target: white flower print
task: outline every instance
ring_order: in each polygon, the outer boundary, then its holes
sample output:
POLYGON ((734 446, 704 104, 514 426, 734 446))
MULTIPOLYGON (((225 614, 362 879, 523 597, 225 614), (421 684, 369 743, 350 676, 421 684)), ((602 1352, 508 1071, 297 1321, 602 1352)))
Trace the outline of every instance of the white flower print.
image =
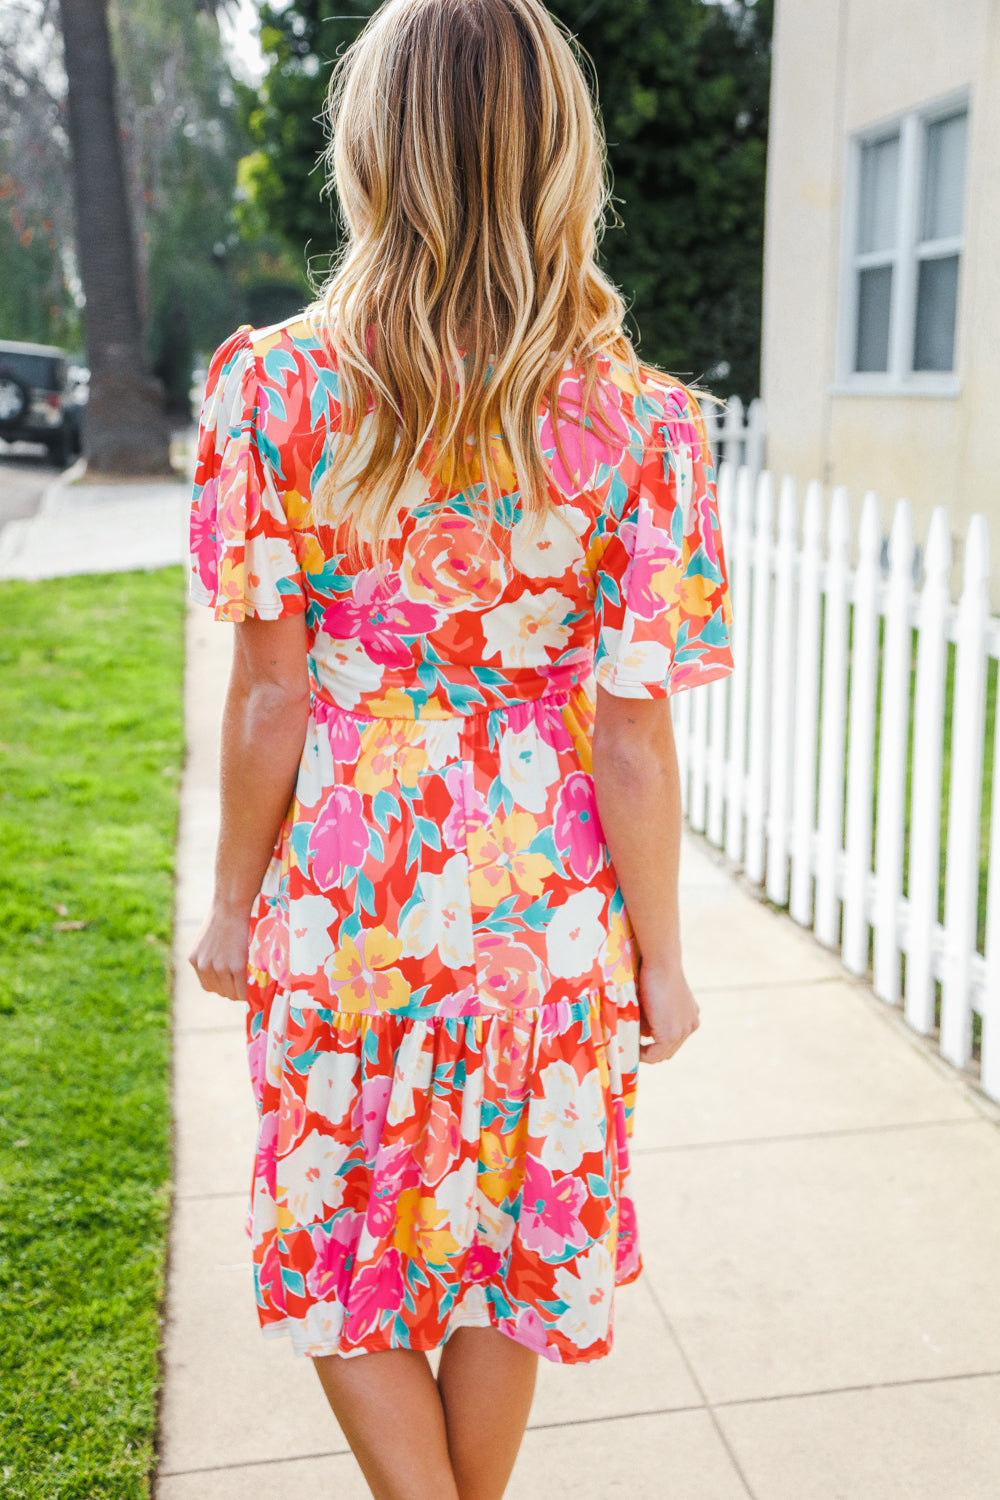
POLYGON ((248 602, 261 604, 266 607, 275 607, 275 600, 280 600, 277 584, 280 579, 293 578, 299 573, 299 563, 287 538, 261 534, 246 543, 245 560, 246 571, 258 580, 255 584, 248 583, 246 594, 248 602))
POLYGON ((580 1350, 607 1338, 610 1326, 613 1298, 614 1268, 609 1251, 603 1243, 597 1243, 584 1255, 576 1257, 572 1268, 560 1267, 555 1274, 555 1295, 568 1304, 567 1310, 558 1316, 556 1325, 580 1350))
POLYGON ((337 913, 334 905, 326 896, 309 894, 291 900, 289 904, 289 970, 292 977, 312 975, 320 968, 333 950, 330 929, 337 920, 337 913))
POLYGON ((333 641, 321 631, 317 635, 316 653, 322 660, 324 687, 339 706, 349 709, 355 708, 362 698, 377 692, 381 685, 384 668, 369 658, 360 641, 354 638, 333 641))
POLYGON ((533 1099, 529 1107, 529 1135, 542 1138, 541 1159, 550 1172, 571 1172, 579 1166, 585 1154, 603 1150, 606 1119, 599 1069, 594 1068, 581 1080, 572 1066, 562 1060, 548 1065, 541 1073, 543 1097, 533 1099))
POLYGON ((503 785, 510 791, 517 806, 535 813, 543 812, 547 806, 550 788, 559 777, 559 765, 555 749, 542 738, 535 726, 531 725, 522 730, 507 729, 502 735, 500 747, 500 768, 503 785))
POLYGON ((479 1237, 486 1246, 502 1255, 506 1253, 512 1241, 516 1223, 515 1217, 491 1202, 481 1190, 477 1190, 477 1198, 479 1237))
POLYGON ((589 970, 596 959, 605 935, 604 926, 600 919, 605 903, 605 896, 598 890, 586 888, 570 895, 549 921, 546 931, 546 957, 549 970, 554 977, 569 978, 583 974, 589 970))
POLYGON ((601 643, 606 652, 596 664, 595 673, 597 682, 603 686, 614 686, 617 690, 635 684, 635 696, 641 696, 646 690, 644 684, 659 684, 667 681, 672 663, 672 654, 669 648, 660 642, 632 641, 627 638, 630 633, 603 627, 600 634, 601 643), (628 679, 623 685, 618 679, 622 677, 628 679))
POLYGON ((305 1339, 308 1345, 304 1353, 324 1354, 338 1342, 345 1318, 345 1309, 338 1301, 331 1302, 317 1302, 310 1305, 301 1321, 302 1326, 299 1339, 305 1339))
POLYGON ((340 1175, 340 1170, 348 1154, 349 1146, 313 1130, 293 1151, 277 1162, 277 1202, 287 1208, 294 1225, 306 1225, 327 1216, 327 1211, 339 1207, 344 1194, 344 1180, 340 1175))
POLYGON ((404 1037, 398 1049, 391 1087, 390 1100, 386 1117, 386 1125, 396 1125, 408 1120, 414 1111, 414 1092, 421 1092, 429 1086, 433 1069, 433 1054, 428 1035, 429 1029, 426 1023, 414 1024, 404 1037))
POLYGON ((359 1062, 357 1055, 349 1052, 333 1052, 320 1054, 310 1067, 307 1084, 305 1103, 307 1111, 319 1114, 333 1124, 338 1124, 355 1101, 355 1091, 352 1086, 359 1062))
POLYGON ((530 535, 530 525, 522 520, 513 529, 511 536, 511 562, 519 572, 529 577, 560 577, 572 567, 577 567, 584 557, 584 550, 578 539, 587 526, 587 519, 583 511, 571 506, 562 506, 548 511, 543 525, 535 535, 530 535))
POLYGON ((456 853, 447 862, 440 874, 424 873, 418 879, 423 902, 411 909, 401 926, 399 935, 403 943, 403 956, 424 958, 436 947, 443 963, 453 969, 471 965, 473 961, 473 939, 468 877, 468 860, 465 854, 456 853))
POLYGON ((452 1235, 460 1247, 470 1246, 475 1236, 478 1218, 477 1205, 477 1162, 468 1157, 458 1167, 447 1173, 435 1191, 435 1199, 438 1209, 448 1210, 449 1216, 448 1224, 452 1235))
POLYGON ((565 622, 573 604, 559 590, 550 588, 537 595, 526 593, 516 600, 505 603, 483 614, 481 618, 486 643, 484 653, 485 658, 498 656, 502 665, 509 667, 533 667, 546 664, 550 659, 550 653, 559 653, 569 640, 570 628, 565 622))

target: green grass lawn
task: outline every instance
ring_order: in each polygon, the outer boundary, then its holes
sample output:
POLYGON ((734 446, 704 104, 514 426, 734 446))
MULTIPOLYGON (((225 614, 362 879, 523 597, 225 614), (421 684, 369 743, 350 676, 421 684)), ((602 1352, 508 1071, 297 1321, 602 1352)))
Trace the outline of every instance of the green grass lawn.
POLYGON ((170 571, 0 586, 0 1168, 0 1493, 12 1500, 147 1496, 157 1415, 159 1326, 169 1202, 169 962, 177 795, 182 757, 182 573, 170 571))

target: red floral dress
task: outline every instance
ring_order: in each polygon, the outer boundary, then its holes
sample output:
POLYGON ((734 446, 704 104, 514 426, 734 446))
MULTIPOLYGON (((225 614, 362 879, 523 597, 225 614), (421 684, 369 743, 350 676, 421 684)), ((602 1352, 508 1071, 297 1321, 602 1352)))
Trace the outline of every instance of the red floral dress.
MULTIPOLYGON (((337 368, 301 318, 261 332, 241 328, 213 356, 202 415, 191 526, 191 594, 224 621, 305 613, 313 700, 296 789, 251 919, 249 1061, 261 1117, 249 1215, 260 1323, 307 1355, 439 1346, 457 1326, 493 1326, 554 1361, 594 1360, 611 1348, 613 1288, 639 1274, 640 1261, 627 1174, 639 1031, 634 942, 597 817, 590 766, 594 679, 615 696, 656 698, 731 671, 731 613, 708 447, 693 399, 664 376, 637 389, 625 369, 607 361, 600 380, 609 429, 566 427, 560 451, 550 414, 538 414, 555 503, 539 533, 523 524, 514 475, 495 509, 494 539, 484 545, 469 493, 451 493, 422 473, 404 496, 382 570, 351 571, 343 533, 317 522, 309 499, 340 425, 337 368)), ((579 410, 581 383, 568 367, 561 386, 566 411, 579 410)))

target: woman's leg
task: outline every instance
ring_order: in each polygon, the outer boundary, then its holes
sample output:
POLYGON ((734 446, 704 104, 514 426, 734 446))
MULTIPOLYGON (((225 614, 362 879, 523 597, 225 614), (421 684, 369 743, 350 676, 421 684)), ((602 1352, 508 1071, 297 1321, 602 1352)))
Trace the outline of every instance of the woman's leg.
POLYGON ((459 1328, 443 1346, 437 1380, 443 1404, 451 1464, 460 1500, 501 1500, 516 1459, 531 1406, 538 1356, 496 1329, 459 1328))
POLYGON ((451 1465, 441 1397, 425 1354, 416 1351, 392 1350, 348 1358, 333 1355, 313 1359, 324 1390, 376 1500, 461 1500, 451 1465))

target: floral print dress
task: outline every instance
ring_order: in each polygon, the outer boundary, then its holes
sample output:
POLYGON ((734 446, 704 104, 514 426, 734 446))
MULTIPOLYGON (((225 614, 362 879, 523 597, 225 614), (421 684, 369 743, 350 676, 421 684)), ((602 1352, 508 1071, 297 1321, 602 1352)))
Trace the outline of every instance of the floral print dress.
MULTIPOLYGON (((202 415, 191 523, 191 594, 226 621, 305 614, 313 701, 296 788, 251 918, 249 1060, 260 1120, 249 1217, 259 1317, 266 1334, 289 1334, 295 1351, 311 1356, 439 1346, 458 1326, 492 1326, 556 1362, 592 1361, 610 1350, 614 1287, 639 1275, 640 1259, 627 1173, 638 1055, 637 953, 599 824, 589 766, 595 680, 616 696, 656 699, 731 671, 731 612, 708 446, 695 402, 666 376, 635 387, 626 369, 607 360, 599 378, 606 425, 556 432, 548 410, 539 411, 541 442, 551 462, 553 507, 537 535, 523 524, 514 474, 495 508, 494 536, 485 544, 469 494, 444 490, 430 464, 404 496, 382 568, 352 572, 345 535, 315 517, 309 499, 340 421, 336 365, 301 317, 263 331, 240 328, 212 358, 202 415)), ((560 384, 565 412, 580 412, 581 384, 568 366, 560 384)))

